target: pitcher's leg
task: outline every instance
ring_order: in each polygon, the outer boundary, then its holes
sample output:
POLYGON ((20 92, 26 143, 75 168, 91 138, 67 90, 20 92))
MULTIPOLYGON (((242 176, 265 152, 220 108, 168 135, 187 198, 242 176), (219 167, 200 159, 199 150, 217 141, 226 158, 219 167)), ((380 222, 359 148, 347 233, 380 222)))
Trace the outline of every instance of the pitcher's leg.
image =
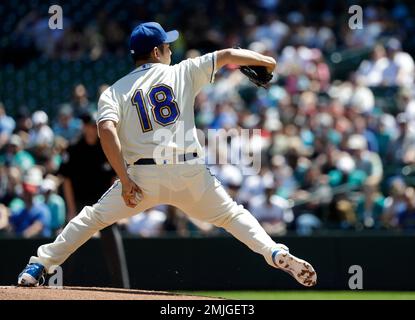
POLYGON ((282 245, 276 243, 266 232, 252 214, 242 206, 235 203, 235 205, 229 212, 220 214, 210 218, 208 221, 218 227, 222 227, 240 241, 247 245, 250 249, 259 254, 263 255, 267 263, 274 267, 275 267, 272 256, 273 251, 282 245))
MULTIPOLYGON (((253 215, 241 205, 234 203, 229 205, 224 205, 220 211, 216 211, 212 210, 210 217, 205 215, 204 221, 211 223, 216 226, 223 228, 231 234, 237 239, 249 247, 253 251, 262 255, 270 266, 275 267, 272 257, 272 253, 276 248, 282 245, 275 243, 262 227, 253 215)), ((199 211, 199 209, 195 207, 195 212, 199 211)))
POLYGON ((235 202, 231 198, 217 180, 216 178, 205 173, 203 178, 195 176, 193 190, 201 187, 204 193, 195 197, 195 193, 190 192, 181 194, 178 200, 182 205, 183 210, 190 216, 213 224, 226 230, 256 253, 262 254, 268 264, 289 273, 300 283, 305 286, 312 286, 316 284, 317 276, 311 264, 289 253, 288 248, 284 245, 275 243, 251 214, 251 213, 235 202))
POLYGON ((41 263, 47 270, 54 265, 61 265, 72 253, 93 236, 96 232, 110 224, 110 222, 105 223, 101 216, 95 212, 94 208, 90 206, 85 206, 81 212, 68 223, 53 243, 40 246, 37 252, 37 257, 31 257, 29 263, 41 263))
POLYGON ((223 228, 233 235, 237 239, 247 245, 251 250, 264 256, 265 259, 270 265, 275 266, 272 260, 272 253, 275 248, 279 247, 265 231, 255 218, 242 206, 233 201, 217 179, 205 168, 202 173, 193 177, 193 186, 189 187, 189 191, 185 192, 180 192, 177 196, 175 205, 179 207, 190 216, 197 219, 214 224, 215 226, 223 228), (198 194, 194 190, 203 190, 198 194))
POLYGON ((125 205, 121 195, 121 183, 115 182, 113 186, 108 190, 94 206, 87 206, 82 209, 80 213, 69 222, 53 243, 42 245, 37 252, 37 256, 32 256, 29 263, 39 263, 45 267, 48 272, 51 266, 60 265, 76 250, 89 239, 98 231, 106 227, 123 218, 131 216, 148 208, 154 204, 148 197, 144 197, 142 201, 134 208, 130 208, 125 205))

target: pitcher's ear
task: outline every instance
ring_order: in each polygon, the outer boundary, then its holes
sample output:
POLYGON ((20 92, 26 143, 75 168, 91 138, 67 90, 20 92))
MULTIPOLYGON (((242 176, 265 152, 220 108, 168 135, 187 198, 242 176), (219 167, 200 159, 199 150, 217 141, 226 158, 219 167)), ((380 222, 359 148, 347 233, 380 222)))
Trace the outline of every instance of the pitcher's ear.
POLYGON ((160 49, 159 51, 158 47, 154 47, 153 49, 153 53, 155 58, 159 58, 160 56, 160 49))

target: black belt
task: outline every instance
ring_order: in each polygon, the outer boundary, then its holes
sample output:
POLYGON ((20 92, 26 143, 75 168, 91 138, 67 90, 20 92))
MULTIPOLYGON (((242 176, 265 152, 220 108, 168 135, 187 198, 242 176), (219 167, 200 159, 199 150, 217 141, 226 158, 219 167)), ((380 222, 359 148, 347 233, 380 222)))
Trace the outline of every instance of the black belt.
MULTIPOLYGON (((142 158, 138 160, 132 165, 155 165, 156 163, 155 159, 151 158, 142 158)), ((182 154, 178 155, 178 160, 181 162, 194 159, 198 156, 196 152, 192 153, 182 154)))

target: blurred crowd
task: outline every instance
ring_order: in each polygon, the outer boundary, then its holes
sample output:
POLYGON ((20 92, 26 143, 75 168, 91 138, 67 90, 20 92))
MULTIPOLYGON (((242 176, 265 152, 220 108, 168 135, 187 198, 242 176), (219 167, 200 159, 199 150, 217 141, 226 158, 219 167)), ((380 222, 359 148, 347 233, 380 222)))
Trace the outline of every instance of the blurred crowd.
MULTIPOLYGON (((206 140, 206 157, 228 158, 232 154, 238 154, 249 163, 251 151, 261 154, 260 174, 249 175, 242 164, 229 163, 225 164, 209 163, 210 169, 236 200, 250 210, 270 234, 283 235, 292 230, 305 236, 319 230, 415 230, 415 70, 413 56, 402 47, 411 41, 409 31, 415 28, 415 17, 411 15, 412 4, 403 2, 369 2, 364 9, 363 30, 351 30, 344 21, 339 24, 338 14, 348 17, 347 1, 321 3, 319 12, 306 6, 307 0, 291 6, 282 0, 245 1, 233 7, 231 20, 227 15, 232 1, 207 1, 204 5, 181 1, 165 1, 156 15, 157 4, 128 12, 135 19, 112 19, 104 9, 88 24, 80 27, 68 18, 68 27, 53 40, 36 13, 32 12, 19 21, 13 34, 21 45, 36 46, 36 50, 49 59, 98 59, 108 52, 116 53, 119 59, 128 59, 126 43, 131 26, 125 21, 138 21, 146 17, 153 17, 168 28, 180 29, 182 37, 172 49, 176 59, 192 57, 215 49, 239 45, 277 58, 278 69, 268 89, 254 87, 232 64, 218 72, 214 83, 204 88, 195 100, 195 116, 197 127, 205 132, 210 129, 224 129, 230 132, 225 148, 213 149, 210 141, 206 140), (368 46, 372 53, 349 73, 346 80, 335 80, 326 55, 340 47, 351 50, 368 46), (395 108, 385 108, 375 94, 380 91, 396 93, 395 108), (242 129, 262 129, 243 138, 239 133, 242 129), (181 10, 174 10, 176 4, 182 5, 181 10)), ((0 105, 0 234, 14 234, 25 237, 50 236, 60 230, 68 218, 67 198, 62 189, 62 164, 66 162, 68 148, 87 134, 83 115, 95 113, 97 98, 107 85, 96 88, 97 94, 87 91, 82 83, 74 87, 72 97, 63 100, 56 117, 51 117, 42 110, 22 111, 11 117, 8 106, 0 105)), ((146 237, 159 236, 173 233, 181 236, 222 234, 223 230, 186 217, 181 211, 168 206, 160 206, 120 222, 126 233, 146 237)))
POLYGON ((408 45, 415 46, 415 41, 411 36, 415 30, 414 3, 410 1, 393 0, 389 1, 357 1, 351 2, 347 0, 334 1, 328 0, 323 1, 249 0, 210 0, 198 1, 176 0, 156 0, 149 3, 145 0, 134 0, 127 3, 117 0, 92 0, 87 3, 72 1, 62 5, 64 29, 50 32, 49 25, 48 5, 37 0, 32 0, 25 3, 6 3, 1 5, 0 16, 4 22, 0 27, 4 62, 15 63, 41 56, 50 59, 77 60, 83 58, 97 60, 108 54, 114 54, 123 57, 128 54, 127 44, 130 31, 141 21, 156 20, 168 29, 177 29, 182 31, 182 35, 174 47, 174 58, 181 59, 188 49, 196 48, 204 52, 209 52, 219 48, 238 46, 244 47, 255 41, 262 41, 276 54, 288 45, 303 46, 320 49, 325 53, 338 49, 374 46, 381 37, 394 35, 408 45), (363 8, 364 20, 364 29, 351 29, 348 24, 350 18, 349 7, 360 4, 363 8))
MULTIPOLYGON (((414 230, 415 222, 414 199, 410 196, 414 191, 415 179, 415 114, 414 59, 407 53, 402 51, 400 41, 392 37, 373 46, 373 53, 367 60, 363 60, 347 81, 331 81, 329 68, 322 58, 321 51, 315 48, 285 46, 279 56, 279 71, 269 89, 256 89, 232 66, 219 72, 214 85, 203 90, 196 100, 196 117, 199 128, 261 128, 261 133, 247 141, 233 144, 233 138, 229 139, 229 152, 246 152, 246 145, 252 145, 251 150, 262 153, 262 164, 260 175, 246 176, 239 166, 217 166, 212 169, 237 200, 249 208, 252 212, 271 233, 283 234, 292 228, 301 234, 309 234, 317 229, 337 229, 352 230, 375 229, 397 229, 414 230), (393 113, 378 106, 372 89, 379 88, 385 90, 394 87, 397 91, 397 108, 393 113), (377 65, 379 60, 383 61, 383 67, 377 65), (377 77, 376 83, 371 82, 377 77)), ((268 54, 270 50, 261 42, 253 42, 249 48, 268 54)))

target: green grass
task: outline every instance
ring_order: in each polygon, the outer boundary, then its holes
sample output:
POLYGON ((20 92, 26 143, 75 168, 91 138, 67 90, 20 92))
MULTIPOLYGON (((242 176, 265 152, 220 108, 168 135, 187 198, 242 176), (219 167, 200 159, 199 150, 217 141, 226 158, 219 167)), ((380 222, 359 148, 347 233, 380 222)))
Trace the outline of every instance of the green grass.
POLYGON ((302 291, 193 291, 181 292, 188 294, 213 297, 219 297, 228 299, 243 300, 415 300, 415 292, 371 291, 315 291, 306 290, 302 291))

